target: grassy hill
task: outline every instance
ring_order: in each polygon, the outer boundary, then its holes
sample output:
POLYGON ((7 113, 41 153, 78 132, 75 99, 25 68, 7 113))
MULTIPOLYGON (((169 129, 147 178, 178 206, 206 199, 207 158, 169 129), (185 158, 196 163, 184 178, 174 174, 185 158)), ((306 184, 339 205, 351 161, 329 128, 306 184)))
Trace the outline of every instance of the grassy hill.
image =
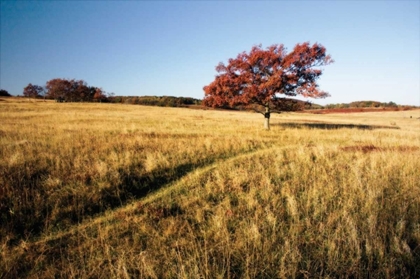
POLYGON ((263 118, 260 114, 247 112, 135 106, 121 104, 59 103, 5 97, 0 103, 0 224, 0 278, 228 278, 348 278, 415 278, 420 276, 420 129, 420 110, 326 115, 288 113, 272 116, 272 130, 263 131, 263 118))

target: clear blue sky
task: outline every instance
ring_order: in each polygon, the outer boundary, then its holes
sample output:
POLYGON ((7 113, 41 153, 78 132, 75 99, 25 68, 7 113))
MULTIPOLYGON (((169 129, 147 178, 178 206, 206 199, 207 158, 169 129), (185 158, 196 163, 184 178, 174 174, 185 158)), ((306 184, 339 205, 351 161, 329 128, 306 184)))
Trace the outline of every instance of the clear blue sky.
POLYGON ((322 89, 330 93, 333 97, 313 102, 322 104, 369 100, 385 102, 393 101, 399 104, 420 105, 420 1, 206 1, 1 1, 0 87, 15 95, 21 94, 27 84, 45 85, 46 81, 54 78, 83 79, 90 85, 100 87, 117 95, 166 95, 202 98, 204 94, 202 88, 213 80, 216 74, 215 66, 258 44, 265 46, 282 43, 290 50, 298 43, 306 41, 323 44, 336 62, 324 68, 324 73, 319 82, 322 89))

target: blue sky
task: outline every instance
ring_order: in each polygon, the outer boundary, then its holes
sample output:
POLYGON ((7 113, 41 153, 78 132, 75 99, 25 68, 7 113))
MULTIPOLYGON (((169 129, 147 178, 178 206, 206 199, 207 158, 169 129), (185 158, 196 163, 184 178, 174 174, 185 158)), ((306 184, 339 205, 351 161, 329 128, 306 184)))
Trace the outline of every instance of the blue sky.
POLYGON ((126 96, 159 95, 184 96, 203 98, 203 87, 211 82, 216 74, 215 67, 219 62, 225 62, 243 51, 248 51, 255 45, 261 44, 265 46, 282 43, 291 51, 295 44, 307 41, 324 45, 336 63, 324 67, 324 72, 319 81, 320 87, 331 94, 330 98, 312 101, 321 104, 370 100, 420 106, 420 1, 205 1, 1 1, 0 66, 0 87, 15 95, 21 94, 27 84, 45 85, 46 81, 55 78, 82 79, 92 86, 102 87, 105 91, 126 96))

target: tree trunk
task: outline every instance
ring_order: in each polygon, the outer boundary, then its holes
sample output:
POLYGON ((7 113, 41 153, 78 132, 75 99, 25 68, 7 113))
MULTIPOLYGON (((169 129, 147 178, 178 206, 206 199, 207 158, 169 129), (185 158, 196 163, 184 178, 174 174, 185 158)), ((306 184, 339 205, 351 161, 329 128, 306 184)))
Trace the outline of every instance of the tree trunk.
POLYGON ((268 130, 270 129, 270 110, 269 105, 267 105, 265 111, 264 116, 265 118, 264 127, 267 131, 268 130))

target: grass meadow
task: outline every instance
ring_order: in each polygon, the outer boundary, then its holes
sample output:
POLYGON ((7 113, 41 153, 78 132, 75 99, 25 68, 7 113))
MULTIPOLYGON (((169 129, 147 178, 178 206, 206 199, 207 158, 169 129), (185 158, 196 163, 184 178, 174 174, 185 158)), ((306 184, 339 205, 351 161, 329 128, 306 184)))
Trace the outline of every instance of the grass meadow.
POLYGON ((272 114, 270 132, 263 129, 263 118, 259 113, 151 107, 118 104, 58 103, 12 98, 2 98, 0 105, 0 278, 420 278, 420 110, 316 115, 305 113, 272 114))

